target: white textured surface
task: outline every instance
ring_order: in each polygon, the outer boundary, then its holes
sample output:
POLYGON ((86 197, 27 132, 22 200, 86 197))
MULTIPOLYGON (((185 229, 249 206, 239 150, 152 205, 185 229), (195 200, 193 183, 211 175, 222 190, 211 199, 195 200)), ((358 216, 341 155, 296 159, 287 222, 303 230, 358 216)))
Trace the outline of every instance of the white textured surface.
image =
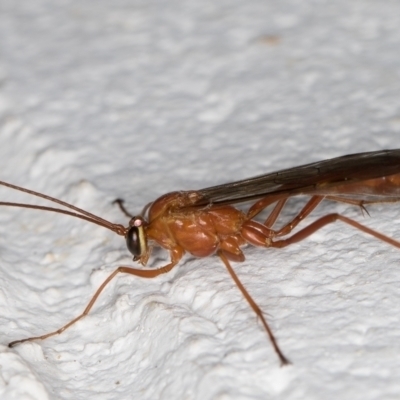
MULTIPOLYGON (((198 188, 347 153, 400 147, 400 3, 396 1, 217 1, 100 1, 2 0, 0 15, 0 178, 64 199, 114 221, 126 223, 121 213, 109 203, 116 197, 124 197, 133 213, 166 191, 198 188)), ((400 390, 400 252, 337 223, 295 246, 281 250, 246 249, 247 262, 233 266, 266 314, 282 348, 294 365, 282 369, 259 323, 217 259, 195 259, 188 257, 171 274, 149 281, 123 275, 115 279, 101 297, 91 314, 59 337, 10 349, 0 346, 0 398, 5 399, 269 399, 396 399, 400 390)), ((56 329, 81 311, 102 280, 119 264, 131 262, 122 240, 106 230, 61 216, 4 208, 0 210, 0 343, 5 346, 9 341, 56 329)), ((394 237, 400 237, 398 205, 371 208, 366 224, 394 237)), ((362 221, 359 210, 327 203, 316 211, 315 216, 336 210, 362 221)), ((35 201, 1 188, 0 199, 35 201)), ((162 265, 164 254, 159 251, 149 266, 162 265)), ((288 219, 301 205, 297 202, 283 214, 288 219)))

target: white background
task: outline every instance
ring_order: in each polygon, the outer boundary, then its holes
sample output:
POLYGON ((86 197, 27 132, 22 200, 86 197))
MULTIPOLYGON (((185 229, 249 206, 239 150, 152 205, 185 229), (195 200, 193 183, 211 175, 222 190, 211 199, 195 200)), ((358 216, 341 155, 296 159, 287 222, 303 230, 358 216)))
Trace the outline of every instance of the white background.
MULTIPOLYGON (((396 1, 271 1, 265 0, 152 2, 147 0, 82 1, 2 0, 0 7, 0 178, 69 201, 112 221, 127 224, 126 218, 110 202, 122 196, 133 213, 167 191, 200 188, 349 153, 400 147, 400 3, 396 1)), ((195 259, 188 256, 171 273, 150 281, 121 275, 109 285, 88 317, 57 337, 8 349, 7 342, 55 330, 81 312, 103 279, 119 265, 133 265, 122 239, 100 227, 59 215, 4 207, 0 212, 0 395, 2 399, 371 399, 396 399, 400 390, 400 251, 339 223, 329 226, 305 241, 282 250, 246 248, 246 262, 233 266, 266 315, 282 349, 294 365, 282 368, 260 324, 217 258, 195 259)), ((328 203, 319 208, 309 220, 337 210, 391 236, 400 238, 399 205, 370 206, 371 219, 351 207, 328 203)), ((0 189, 0 200, 41 202, 4 188, 0 189)), ((302 203, 295 200, 283 213, 284 220, 294 215, 302 203)), ((148 267, 164 265, 165 253, 156 252, 148 267)))

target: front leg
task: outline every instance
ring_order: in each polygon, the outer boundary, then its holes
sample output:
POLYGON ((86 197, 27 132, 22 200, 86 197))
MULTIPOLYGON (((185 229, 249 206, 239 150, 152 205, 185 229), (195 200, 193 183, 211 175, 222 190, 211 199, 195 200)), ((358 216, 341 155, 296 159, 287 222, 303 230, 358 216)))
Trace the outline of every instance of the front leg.
POLYGON ((152 270, 144 270, 121 266, 116 269, 112 274, 107 277, 97 290, 82 313, 62 327, 55 331, 42 335, 14 341, 8 344, 9 347, 13 347, 18 344, 29 341, 38 340, 42 340, 61 333, 81 319, 89 313, 101 293, 111 280, 119 273, 125 273, 144 278, 154 278, 162 274, 169 272, 181 259, 184 253, 183 249, 177 246, 169 250, 171 261, 170 263, 158 269, 152 270))

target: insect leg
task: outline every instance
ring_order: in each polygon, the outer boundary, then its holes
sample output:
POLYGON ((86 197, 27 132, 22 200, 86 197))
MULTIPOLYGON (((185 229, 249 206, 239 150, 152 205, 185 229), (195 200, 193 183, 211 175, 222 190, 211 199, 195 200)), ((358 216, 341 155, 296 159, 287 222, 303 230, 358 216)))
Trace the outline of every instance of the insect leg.
MULTIPOLYGON (((323 199, 354 205, 360 207, 362 212, 366 211, 365 212, 369 215, 368 211, 365 207, 366 204, 373 204, 385 202, 388 200, 372 200, 372 201, 356 199, 347 198, 343 198, 338 196, 333 196, 329 195, 324 197, 325 196, 315 196, 317 195, 311 197, 311 198, 297 216, 293 220, 277 231, 275 231, 275 237, 284 236, 288 234, 306 217, 312 212, 323 199)), ((391 200, 392 202, 399 201, 400 199, 393 198, 391 200)), ((268 228, 271 225, 267 225, 268 219, 265 224, 268 228)), ((274 209, 271 214, 276 210, 274 209)))
MULTIPOLYGON (((259 200, 254 204, 250 208, 247 213, 247 219, 251 219, 261 212, 267 207, 272 204, 278 201, 282 201, 281 205, 276 205, 274 209, 271 213, 272 214, 276 213, 275 219, 271 218, 270 226, 272 226, 276 220, 287 199, 287 196, 283 198, 280 194, 276 196, 271 196, 263 198, 259 200)), ((268 217, 267 222, 270 218, 268 217)))
POLYGON ((289 245, 303 240, 325 226, 338 220, 350 225, 355 228, 375 237, 380 240, 398 248, 400 248, 400 242, 393 239, 376 231, 361 224, 356 221, 336 213, 334 214, 329 214, 323 217, 312 223, 287 239, 283 239, 275 241, 271 241, 268 245, 268 247, 273 247, 280 248, 285 247, 289 245))
POLYGON ((339 196, 327 195, 325 198, 329 200, 345 203, 362 207, 365 205, 384 203, 391 203, 398 202, 400 201, 400 197, 393 196, 387 195, 389 196, 384 196, 381 198, 374 199, 370 199, 364 200, 366 199, 348 198, 339 196))
POLYGON ((342 198, 338 196, 326 196, 325 199, 329 200, 353 205, 358 206, 361 210, 362 215, 364 216, 364 211, 368 216, 370 215, 368 211, 365 206, 367 204, 373 204, 378 203, 384 201, 368 201, 356 199, 352 199, 342 198))
POLYGON ((285 357, 280 349, 274 336, 261 310, 245 288, 232 268, 226 255, 225 252, 220 250, 218 254, 239 289, 242 293, 245 298, 248 302, 253 310, 260 319, 269 337, 274 349, 278 355, 282 365, 290 364, 290 361, 285 357))
MULTIPOLYGON (((267 228, 271 228, 273 226, 282 210, 288 198, 283 198, 277 199, 275 195, 275 197, 271 198, 262 199, 253 205, 250 209, 247 215, 248 218, 251 219, 265 208, 277 200, 277 203, 272 211, 264 223, 267 228)), ((311 197, 311 198, 295 218, 283 227, 275 232, 274 236, 282 236, 286 235, 314 210, 317 206, 324 198, 323 196, 318 196, 316 195, 311 197)))
POLYGON ((270 214, 264 223, 265 226, 269 228, 272 228, 280 214, 287 200, 288 199, 283 199, 279 200, 270 214))
POLYGON ((313 211, 324 198, 323 196, 312 196, 310 200, 306 204, 303 208, 293 220, 280 229, 274 232, 274 236, 284 236, 288 234, 305 218, 313 211))
POLYGON ((343 203, 353 205, 358 206, 362 208, 364 204, 371 204, 381 202, 379 201, 368 201, 356 199, 342 197, 336 196, 327 195, 325 198, 325 199, 329 200, 343 203))
POLYGON ((391 203, 398 202, 400 201, 400 197, 390 196, 384 196, 381 198, 365 200, 365 199, 348 198, 344 197, 328 195, 325 199, 338 202, 354 205, 360 207, 362 213, 364 216, 364 212, 368 215, 370 214, 369 213, 365 206, 367 205, 385 203, 391 203))
POLYGON ((161 274, 169 272, 179 261, 183 255, 183 250, 178 247, 175 249, 170 250, 171 262, 163 267, 155 270, 142 270, 129 267, 120 266, 110 275, 105 280, 97 290, 85 309, 81 314, 59 329, 44 335, 24 339, 11 342, 8 346, 13 347, 18 344, 29 341, 38 340, 42 340, 61 333, 88 314, 99 296, 103 290, 114 277, 119 273, 126 273, 144 278, 153 278, 161 274))

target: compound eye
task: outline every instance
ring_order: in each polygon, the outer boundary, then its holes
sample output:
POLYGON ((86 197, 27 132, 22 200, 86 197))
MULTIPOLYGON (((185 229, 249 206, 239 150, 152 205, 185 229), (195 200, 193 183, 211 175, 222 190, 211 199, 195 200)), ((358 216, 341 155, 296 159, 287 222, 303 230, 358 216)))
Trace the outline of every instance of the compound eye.
POLYGON ((126 234, 126 243, 129 250, 134 256, 134 261, 138 261, 147 254, 147 241, 144 226, 145 228, 146 222, 142 217, 138 216, 132 218, 129 223, 130 228, 128 230, 126 234))
POLYGON ((141 256, 142 252, 140 236, 139 231, 140 227, 132 226, 128 231, 126 237, 126 242, 128 250, 130 251, 135 258, 141 256))

